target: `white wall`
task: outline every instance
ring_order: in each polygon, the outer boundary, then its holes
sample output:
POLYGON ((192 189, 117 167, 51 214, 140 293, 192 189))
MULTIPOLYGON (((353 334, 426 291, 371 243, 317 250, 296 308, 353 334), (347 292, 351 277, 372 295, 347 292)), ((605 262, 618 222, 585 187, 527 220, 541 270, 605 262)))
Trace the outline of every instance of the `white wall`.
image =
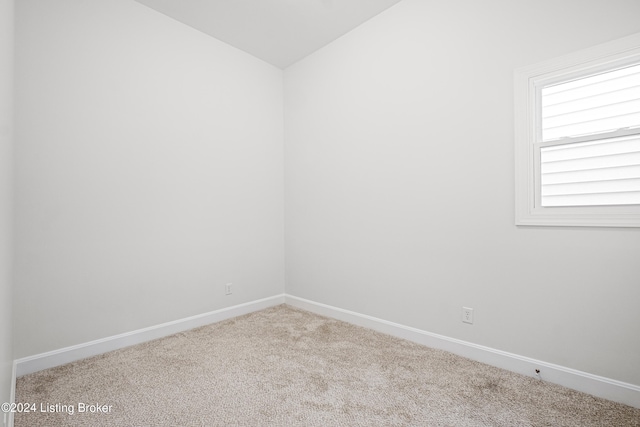
POLYGON ((517 228, 514 221, 513 69, 640 31, 640 2, 635 0, 583 1, 522 1, 505 0, 428 2, 420 0, 405 0, 330 45, 285 70, 285 224, 286 289, 289 294, 528 357, 640 385, 640 309, 640 229, 567 228, 517 228), (461 306, 474 307, 475 324, 461 323, 461 306))
MULTIPOLYGON (((560 10, 554 1, 429 2, 406 0, 284 72, 287 293, 423 329, 639 385, 640 315, 635 306, 640 297, 640 229, 517 228, 513 224, 513 69, 639 31, 637 0, 590 1, 566 0, 560 10), (475 325, 460 323, 460 306, 475 307, 475 325)), ((22 0, 17 4, 16 189, 16 281, 14 303, 15 358, 23 357, 277 294, 283 290, 282 71, 128 0, 106 2, 22 0), (234 295, 223 296, 225 282, 234 282, 234 295)), ((0 84, 11 86, 3 69, 0 84)), ((10 197, 0 196, 3 208, 10 197)))
POLYGON ((16 6, 16 225, 15 358, 19 358, 279 294, 283 292, 283 181, 282 71, 131 0, 90 1, 76 0, 21 0, 16 6), (234 295, 224 296, 224 283, 234 282, 234 295))
POLYGON ((11 218, 13 209, 12 202, 12 161, 13 127, 12 99, 13 85, 13 69, 14 63, 13 56, 14 4, 13 0, 0 0, 0 171, 0 402, 9 402, 10 397, 13 355, 12 338, 12 238, 11 218))

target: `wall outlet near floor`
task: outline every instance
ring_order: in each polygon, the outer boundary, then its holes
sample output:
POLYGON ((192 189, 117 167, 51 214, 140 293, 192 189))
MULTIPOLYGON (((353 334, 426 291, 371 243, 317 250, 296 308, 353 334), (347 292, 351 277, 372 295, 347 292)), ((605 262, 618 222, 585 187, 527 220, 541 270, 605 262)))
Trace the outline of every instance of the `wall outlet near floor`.
POLYGON ((473 324, 473 308, 463 307, 462 308, 462 321, 465 323, 473 324))
POLYGON ((225 286, 225 295, 231 295, 232 293, 232 283, 227 283, 225 286))

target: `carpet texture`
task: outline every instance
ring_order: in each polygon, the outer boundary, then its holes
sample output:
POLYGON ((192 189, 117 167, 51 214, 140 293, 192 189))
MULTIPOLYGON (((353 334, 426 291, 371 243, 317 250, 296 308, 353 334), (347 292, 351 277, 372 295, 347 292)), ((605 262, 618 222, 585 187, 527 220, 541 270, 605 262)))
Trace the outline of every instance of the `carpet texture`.
POLYGON ((21 377, 17 380, 16 402, 37 403, 36 413, 16 413, 15 427, 48 426, 447 426, 616 426, 640 426, 640 410, 503 370, 308 312, 281 305, 276 307, 21 377))

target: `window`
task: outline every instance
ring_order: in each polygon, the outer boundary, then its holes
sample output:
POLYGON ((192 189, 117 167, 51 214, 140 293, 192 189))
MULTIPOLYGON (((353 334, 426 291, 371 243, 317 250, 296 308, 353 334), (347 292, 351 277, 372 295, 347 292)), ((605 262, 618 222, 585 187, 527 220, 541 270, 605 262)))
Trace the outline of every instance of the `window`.
POLYGON ((516 225, 640 227, 640 33, 540 64, 515 70, 516 225))

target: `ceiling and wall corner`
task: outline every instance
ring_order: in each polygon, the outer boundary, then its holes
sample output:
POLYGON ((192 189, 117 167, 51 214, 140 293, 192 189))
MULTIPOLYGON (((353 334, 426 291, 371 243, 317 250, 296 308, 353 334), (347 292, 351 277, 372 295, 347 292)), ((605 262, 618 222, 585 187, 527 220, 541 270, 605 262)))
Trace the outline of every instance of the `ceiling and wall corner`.
POLYGON ((214 37, 280 68, 285 68, 324 46, 395 4, 401 0, 214 0, 135 0, 181 22, 214 37))

